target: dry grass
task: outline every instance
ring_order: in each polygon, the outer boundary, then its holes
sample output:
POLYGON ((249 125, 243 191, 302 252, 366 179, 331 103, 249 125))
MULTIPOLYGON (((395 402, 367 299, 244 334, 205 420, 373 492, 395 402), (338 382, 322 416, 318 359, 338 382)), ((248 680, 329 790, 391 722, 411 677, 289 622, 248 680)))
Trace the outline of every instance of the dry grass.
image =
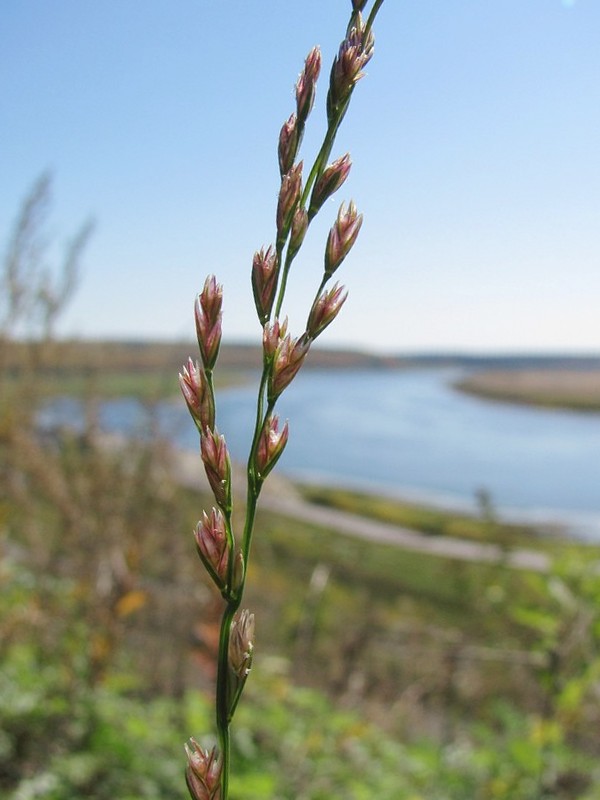
POLYGON ((504 401, 522 403, 547 407, 600 412, 600 369, 553 368, 528 370, 514 369, 485 371, 475 373, 456 385, 460 390, 476 395, 504 401))

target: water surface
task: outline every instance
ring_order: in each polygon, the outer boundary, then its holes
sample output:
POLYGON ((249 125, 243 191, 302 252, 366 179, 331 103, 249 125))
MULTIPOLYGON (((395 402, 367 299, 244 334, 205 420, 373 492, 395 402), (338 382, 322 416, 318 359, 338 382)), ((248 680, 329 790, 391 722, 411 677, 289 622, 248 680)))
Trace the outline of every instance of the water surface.
MULTIPOLYGON (((486 489, 498 509, 519 517, 566 521, 581 534, 600 539, 600 415, 541 409, 493 402, 458 393, 450 384, 463 373, 449 369, 410 369, 402 370, 304 371, 281 398, 278 405, 280 415, 290 421, 290 440, 277 468, 295 477, 360 486, 396 495, 474 508, 476 491, 486 489)), ((256 380, 218 394, 217 425, 226 437, 233 458, 245 462, 254 418, 256 380)), ((197 449, 197 432, 182 402, 162 404, 157 411, 160 426, 180 447, 197 449)), ((123 398, 103 404, 100 417, 104 428, 129 434, 144 422, 140 404, 123 398)), ((73 418, 73 407, 66 414, 73 418)))

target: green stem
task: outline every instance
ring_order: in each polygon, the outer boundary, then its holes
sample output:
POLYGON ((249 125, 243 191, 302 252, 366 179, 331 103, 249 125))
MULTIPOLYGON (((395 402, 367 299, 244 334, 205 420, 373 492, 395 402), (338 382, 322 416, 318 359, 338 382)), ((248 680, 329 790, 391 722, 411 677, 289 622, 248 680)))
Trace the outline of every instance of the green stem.
MULTIPOLYGON (((246 519, 243 539, 242 550, 245 566, 248 562, 256 513, 258 498, 260 490, 252 491, 248 490, 248 499, 246 511, 246 519)), ((244 572, 244 578, 240 592, 241 597, 245 583, 246 572, 244 572)))
POLYGON ((229 684, 229 644, 232 620, 239 605, 239 600, 233 600, 227 605, 222 618, 219 643, 216 708, 216 722, 222 761, 222 775, 221 780, 222 800, 228 800, 228 788, 231 758, 230 737, 229 684))
POLYGON ((376 0, 371 10, 366 24, 365 31, 365 36, 368 36, 378 12, 383 4, 384 0, 376 0))
POLYGON ((278 318, 280 314, 283 301, 285 294, 289 272, 294 256, 290 256, 288 249, 284 266, 282 272, 279 289, 277 301, 275 309, 275 318, 278 318))
MULTIPOLYGON (((267 419, 274 409, 275 401, 268 402, 266 410, 264 410, 264 397, 271 365, 265 364, 261 381, 257 406, 257 414, 253 439, 250 451, 247 468, 248 482, 246 514, 244 530, 242 541, 242 551, 245 568, 249 560, 250 551, 258 500, 262 484, 256 474, 255 467, 256 452, 261 432, 267 419)), ((243 593, 246 575, 246 568, 243 581, 239 593, 240 598, 243 593)))
MULTIPOLYGON (((241 585, 228 601, 222 617, 219 642, 216 700, 216 723, 222 760, 221 800, 228 800, 230 765, 231 761, 230 724, 239 696, 235 697, 232 705, 230 693, 229 648, 232 621, 241 603, 246 579, 246 568, 241 585)), ((245 568, 248 561, 260 487, 257 483, 254 467, 255 453, 261 431, 268 414, 272 412, 273 403, 268 404, 267 411, 263 415, 264 397, 269 371, 265 364, 258 395, 257 414, 254 435, 248 463, 248 496, 245 525, 242 543, 242 551, 245 568)), ((230 562, 230 574, 233 561, 231 557, 230 562)), ((230 533, 230 526, 228 521, 228 537, 230 533)), ((228 585, 231 586, 231 574, 228 585)))
MULTIPOLYGON (((274 319, 278 319, 280 312, 283 299, 283 294, 281 289, 281 285, 285 286, 287 279, 287 273, 289 270, 288 259, 286 255, 286 262, 284 265, 283 269, 279 268, 279 274, 276 279, 280 283, 277 300, 275 306, 274 319)), ((278 241, 276 245, 276 256, 278 265, 281 265, 281 260, 285 244, 285 240, 281 241, 278 241)), ((263 371, 263 380, 265 376, 263 371)))
POLYGON ((305 207, 313 185, 326 165, 327 160, 330 154, 341 119, 336 118, 329 127, 325 135, 324 141, 314 162, 310 173, 305 185, 300 202, 305 207))
MULTIPOLYGON (((330 278, 332 276, 327 273, 324 273, 323 277, 314 297, 312 305, 310 307, 311 310, 316 303, 324 289, 330 278)), ((306 326, 308 330, 308 325, 310 318, 310 310, 307 320, 306 326)))
POLYGON ((255 491, 256 476, 254 466, 255 455, 258 445, 260 435, 266 416, 263 412, 267 385, 270 369, 270 364, 264 363, 257 399, 257 410, 252 442, 249 453, 247 465, 248 487, 255 491))
MULTIPOLYGON (((204 368, 204 373, 209 394, 209 404, 212 411, 214 421, 214 425, 216 428, 216 405, 214 385, 213 374, 213 370, 204 368)), ((203 435, 204 431, 200 431, 201 435, 203 435)))

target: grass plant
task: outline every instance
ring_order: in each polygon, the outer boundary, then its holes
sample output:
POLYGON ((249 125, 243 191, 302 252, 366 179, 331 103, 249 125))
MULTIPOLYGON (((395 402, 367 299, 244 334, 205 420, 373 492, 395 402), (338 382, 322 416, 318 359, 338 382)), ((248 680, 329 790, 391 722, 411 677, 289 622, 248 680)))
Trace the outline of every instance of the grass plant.
POLYGON ((322 276, 301 335, 293 336, 288 330, 288 320, 282 316, 289 273, 313 220, 327 201, 346 181, 351 165, 349 153, 329 162, 339 127, 349 107, 353 92, 373 54, 374 40, 372 26, 383 0, 375 0, 365 19, 362 15, 368 0, 353 0, 349 22, 331 69, 326 103, 327 127, 324 138, 306 178, 303 174, 304 162, 298 159, 305 126, 313 106, 322 61, 318 46, 310 50, 295 87, 296 109, 283 125, 279 136, 278 157, 281 180, 277 204, 274 243, 257 251, 253 257, 252 286, 258 320, 262 328, 263 366, 257 397, 256 418, 247 466, 247 497, 242 532, 234 531, 231 465, 226 442, 216 427, 216 406, 213 376, 221 341, 223 288, 209 275, 194 307, 200 361, 189 359, 180 376, 182 391, 199 433, 202 459, 216 504, 198 523, 195 533, 198 554, 224 600, 217 661, 216 706, 218 745, 206 750, 192 738, 186 749, 188 757, 187 784, 192 800, 228 800, 231 753, 231 723, 251 668, 254 654, 254 615, 242 607, 259 496, 264 482, 284 450, 288 437, 288 423, 281 425, 275 410, 278 400, 300 370, 313 342, 334 320, 348 296, 344 287, 330 282, 356 241, 363 221, 353 202, 342 204, 327 239, 322 276))
MULTIPOLYGON (((324 287, 308 317, 307 331, 294 342, 274 316, 280 297, 270 280, 294 260, 280 238, 255 258, 254 286, 259 320, 267 331, 256 434, 248 465, 250 526, 242 497, 230 508, 227 447, 217 434, 214 392, 230 363, 219 350, 219 373, 212 375, 220 334, 219 287, 210 279, 196 310, 202 364, 188 363, 183 383, 203 440, 202 456, 213 488, 209 497, 176 485, 170 475, 171 455, 159 442, 129 442, 125 450, 108 451, 99 445, 92 428, 40 437, 34 421, 40 402, 57 386, 44 383, 56 366, 62 390, 103 397, 142 389, 151 372, 162 376, 167 350, 101 344, 93 371, 86 373, 90 343, 57 348, 49 335, 61 306, 69 297, 87 228, 83 228, 51 281, 37 245, 49 182, 41 181, 26 201, 0 275, 6 314, 0 314, 1 399, 0 430, 0 796, 9 800, 114 800, 181 800, 186 790, 181 778, 180 730, 208 731, 214 714, 214 662, 219 662, 217 731, 235 766, 225 787, 223 747, 190 746, 191 797, 236 800, 321 800, 335 798, 394 800, 597 800, 600 789, 600 581, 598 548, 537 538, 523 530, 524 543, 553 557, 548 573, 514 570, 500 563, 480 564, 369 542, 271 512, 258 502, 258 491, 286 442, 287 428, 273 421, 275 394, 305 360, 304 346, 342 302, 343 290, 324 287), (185 540, 164 532, 193 528, 200 503, 211 509, 196 529, 196 544, 211 579, 200 583, 185 540), (251 614, 260 620, 261 646, 254 652, 251 614), (126 383, 119 376, 136 365, 143 368, 126 383), (245 688, 251 662, 257 671, 245 688), (82 382, 68 383, 79 368, 82 382), (272 318, 262 322, 272 299, 272 318)), ((429 536, 451 535, 520 544, 521 531, 505 530, 483 502, 481 525, 358 493, 311 487, 313 501, 423 530, 429 536)), ((285 176, 294 125, 288 120, 282 132, 280 159, 285 176)), ((343 156, 328 177, 343 175, 350 163, 343 156)), ((339 217, 329 249, 335 251, 343 232, 339 217)), ((305 224, 295 208, 289 236, 305 224)), ((306 186, 300 194, 308 217, 312 206, 306 186)), ((353 22, 366 3, 353 3, 353 22)))

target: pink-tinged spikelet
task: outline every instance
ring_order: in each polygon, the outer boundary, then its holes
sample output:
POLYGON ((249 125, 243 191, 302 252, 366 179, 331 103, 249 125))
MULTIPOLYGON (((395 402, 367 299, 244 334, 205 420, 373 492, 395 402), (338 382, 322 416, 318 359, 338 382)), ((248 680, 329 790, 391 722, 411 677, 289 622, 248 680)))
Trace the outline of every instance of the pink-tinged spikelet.
POLYGON ((262 248, 254 254, 252 272, 252 286, 256 309, 260 321, 263 325, 269 319, 275 296, 277 286, 278 268, 278 260, 274 247, 270 246, 266 249, 262 248))
POLYGON ((193 800, 221 800, 221 783, 222 761, 216 748, 205 750, 199 746, 195 739, 191 738, 185 747, 188 763, 186 770, 186 780, 189 792, 193 800))
POLYGON ((223 287, 217 283, 214 275, 206 278, 203 290, 196 300, 195 307, 195 314, 196 332, 202 360, 205 369, 209 370, 213 368, 217 358, 221 340, 223 287))
POLYGON ((209 390, 205 375, 198 363, 189 358, 187 364, 183 366, 182 371, 179 375, 180 387, 191 415, 201 433, 214 427, 215 412, 211 393, 209 390))
POLYGON ((229 548, 224 518, 220 510, 213 508, 209 517, 204 511, 202 518, 198 523, 194 532, 198 552, 209 573, 221 590, 226 586, 229 566, 229 548))
POLYGON ((315 339, 335 318, 338 314, 348 295, 345 288, 337 283, 329 290, 324 290, 317 299, 312 306, 307 323, 307 334, 311 339, 315 339))
POLYGON ((325 275, 330 276, 338 268, 354 244, 361 228, 363 217, 357 211, 355 204, 352 200, 346 210, 344 202, 340 207, 336 221, 330 231, 327 242, 325 256, 325 275))
POLYGON ((218 505, 225 511, 230 510, 231 500, 231 463, 224 437, 216 431, 207 431, 201 439, 201 455, 205 468, 206 475, 218 505))
POLYGON ((351 161, 350 154, 346 153, 345 155, 337 159, 326 167, 319 178, 316 182, 312 192, 309 210, 309 218, 312 219, 325 202, 338 190, 348 177, 351 167, 351 161))
POLYGON ((277 415, 269 415, 265 421, 258 442, 255 460, 255 464, 258 477, 263 481, 273 468, 281 455, 288 441, 288 425, 287 421, 279 431, 279 419, 277 415))

